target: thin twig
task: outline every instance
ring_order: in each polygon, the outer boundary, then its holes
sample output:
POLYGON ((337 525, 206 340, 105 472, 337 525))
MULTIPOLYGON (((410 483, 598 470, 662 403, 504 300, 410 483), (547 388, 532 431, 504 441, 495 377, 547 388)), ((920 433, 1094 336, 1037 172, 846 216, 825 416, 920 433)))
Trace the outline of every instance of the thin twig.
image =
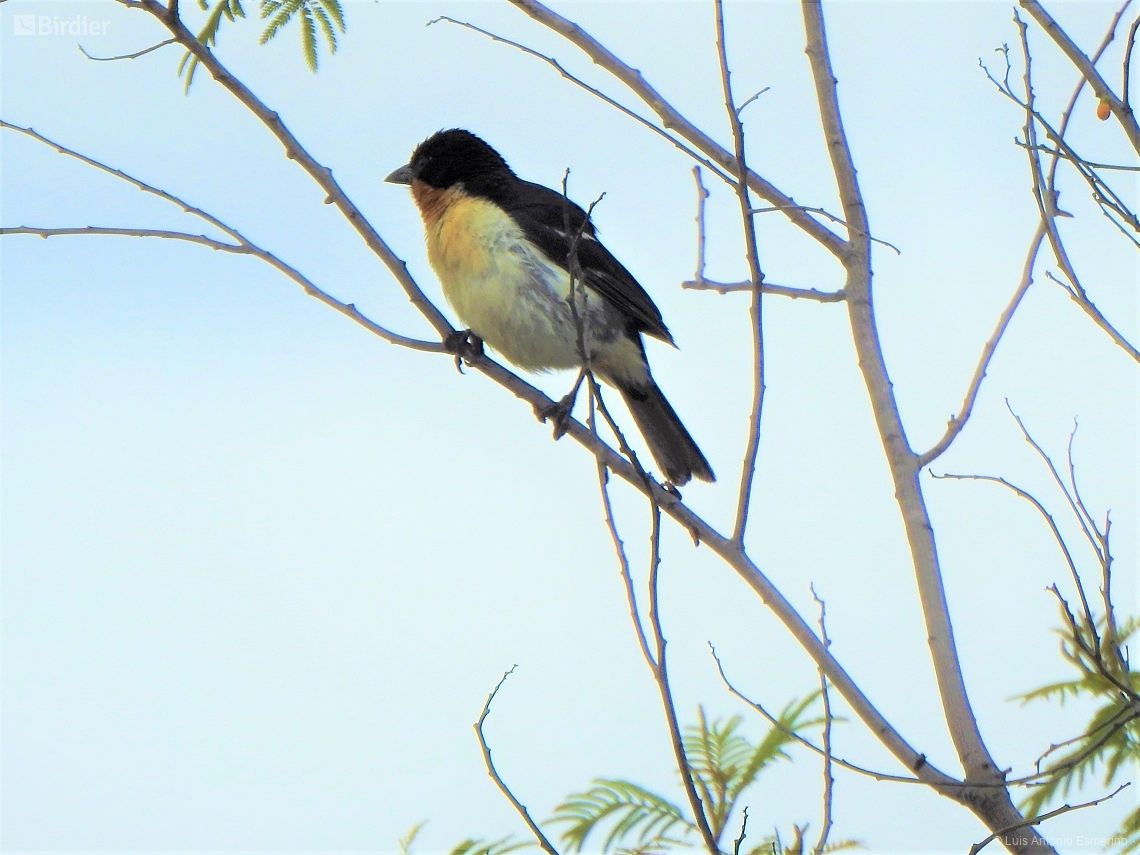
POLYGON ((746 837, 746 830, 748 819, 748 807, 744 806, 742 810, 742 819, 740 832, 734 843, 734 847, 733 851, 734 855, 740 855, 740 849, 746 837))
POLYGON ((660 529, 661 509, 656 502, 651 502, 651 522, 649 585, 649 617, 656 648, 656 665, 653 670, 653 675, 658 687, 669 730, 674 756, 691 809, 709 855, 720 855, 718 841, 709 824, 704 805, 695 789, 693 773, 686 753, 668 675, 667 656, 667 642, 663 632, 660 610, 659 593, 660 548, 660 529))
POLYGON ((1057 284, 1064 288, 1074 302, 1092 319, 1094 323, 1107 333, 1114 343, 1128 354, 1134 360, 1140 363, 1140 350, 1125 338, 1090 299, 1087 294, 1077 290, 1047 271, 1046 276, 1057 284))
POLYGON ((1092 169, 1100 169, 1112 171, 1140 172, 1140 166, 1131 166, 1096 162, 1087 160, 1078 156, 1070 150, 1056 149, 1043 145, 1030 146, 1023 142, 1015 139, 1015 145, 1027 149, 1031 148, 1064 160, 1092 169))
POLYGON ((1110 794, 1082 804, 1072 805, 1067 804, 1040 816, 1007 826, 993 833, 979 843, 972 846, 969 855, 975 855, 992 842, 1022 828, 1028 828, 1066 813, 1098 805, 1112 798, 1132 783, 1127 781, 1110 794))
MULTIPOLYGON (((715 647, 710 642, 709 647, 722 681, 729 692, 754 709, 779 731, 808 749, 822 758, 827 752, 807 738, 783 724, 778 717, 770 712, 760 703, 743 694, 728 678, 715 647)), ((931 786, 930 782, 917 777, 902 776, 881 772, 863 767, 833 755, 833 764, 858 774, 880 781, 931 786)), ((939 786, 972 786, 949 779, 939 786)), ((915 758, 923 757, 921 768, 927 768, 923 754, 915 758)))
MULTIPOLYGON (((819 670, 821 693, 824 714, 824 720, 822 738, 824 754, 823 771, 822 815, 821 832, 814 850, 814 855, 824 855, 833 823, 832 815, 834 778, 832 771, 832 748, 831 735, 833 718, 826 674, 819 670)), ((812 595, 819 607, 819 624, 821 640, 827 648, 831 644, 826 627, 826 607, 824 601, 819 597, 812 584, 811 589, 812 595)))
MULTIPOLYGON (((512 4, 536 21, 557 33, 582 50, 596 63, 629 88, 658 116, 663 127, 676 133, 690 143, 728 174, 737 174, 741 171, 732 154, 686 119, 648 83, 639 71, 624 63, 582 28, 536 0, 509 0, 512 4)), ((837 257, 842 258, 847 248, 846 242, 838 235, 805 213, 795 201, 752 170, 747 175, 748 184, 758 195, 774 205, 781 207, 788 218, 837 257)))
POLYGON ((745 248, 753 291, 750 309, 751 328, 753 343, 753 395, 749 430, 738 493, 733 539, 742 550, 756 469, 760 437, 760 431, 766 386, 762 305, 762 287, 765 279, 760 265, 754 218, 747 180, 748 168, 746 163, 744 129, 732 95, 731 76, 727 55, 723 0, 714 0, 718 58, 724 99, 734 143, 738 179, 735 186, 745 238, 745 248))
MULTIPOLYGON (((911 553, 929 645, 945 721, 968 780, 975 782, 996 782, 1002 777, 982 738, 964 683, 931 523, 918 478, 918 455, 911 449, 881 347, 873 304, 870 226, 840 108, 836 75, 831 61, 821 0, 800 0, 805 29, 806 47, 832 171, 847 222, 851 224, 848 252, 844 258, 848 310, 859 364, 891 473, 895 494, 911 553)), ((990 827, 1003 824, 1018 814, 1007 794, 1005 799, 991 797, 980 814, 990 827)))
MULTIPOLYGON (((635 587, 632 578, 629 560, 619 533, 613 511, 608 488, 609 471, 600 461, 597 466, 600 493, 601 493, 606 523, 612 539, 619 564, 625 590, 631 618, 642 654, 650 668, 656 670, 657 664, 649 647, 637 602, 635 587)), ((595 398, 591 395, 591 405, 595 398)))
POLYGON ((485 737, 483 729, 484 723, 490 713, 491 705, 499 690, 508 678, 517 668, 517 664, 504 673, 496 686, 489 695, 482 712, 474 726, 482 751, 488 773, 504 796, 509 800, 534 835, 539 846, 549 855, 560 855, 531 817, 527 809, 515 796, 500 776, 493 762, 490 748, 485 737))
MULTIPOLYGON (((832 292, 786 286, 765 282, 760 289, 762 293, 798 299, 804 299, 824 303, 837 303, 846 299, 846 293, 843 288, 832 292)), ((686 290, 713 291, 722 295, 735 292, 752 293, 755 289, 753 283, 746 281, 726 283, 704 279, 684 281, 680 286, 686 290)))
POLYGON ((1138 26, 1140 28, 1140 16, 1138 16, 1131 26, 1129 32, 1125 55, 1123 61, 1122 99, 1125 110, 1131 113, 1130 98, 1130 69, 1132 54, 1136 38, 1138 26))
POLYGON ((601 91, 569 72, 554 58, 513 40, 497 34, 471 23, 443 15, 428 22, 428 26, 441 22, 448 23, 477 32, 495 41, 515 48, 552 66, 562 77, 598 98, 666 140, 715 173, 725 181, 732 181, 722 169, 663 129, 601 91))
POLYGON ((135 59, 166 46, 176 43, 176 39, 171 38, 152 46, 130 54, 107 57, 97 57, 90 54, 79 44, 78 48, 83 55, 90 60, 104 62, 135 59))
POLYGON ((947 473, 940 474, 930 473, 937 479, 978 481, 995 483, 1005 487, 1032 505, 1044 519, 1061 551, 1069 570, 1081 600, 1086 619, 1092 624, 1092 613, 1084 592, 1077 567, 1070 551, 1053 516, 1033 494, 1000 476, 947 473))
POLYGON ((1023 267, 1022 276, 1018 286, 1000 317, 993 333, 983 349, 958 415, 951 417, 944 435, 931 449, 920 456, 918 464, 920 468, 927 466, 947 450, 964 428, 972 413, 977 397, 991 361, 1000 341, 1033 281, 1032 274, 1046 231, 1045 223, 1041 222, 1032 240, 1023 267))
POLYGON ((251 243, 234 230, 218 225, 237 237, 241 243, 235 245, 200 235, 164 230, 102 227, 54 228, 24 227, 0 228, 0 235, 28 234, 45 238, 59 236, 94 235, 173 239, 201 245, 219 251, 255 257, 267 263, 297 283, 308 294, 343 314, 389 343, 423 352, 444 353, 445 349, 440 342, 423 341, 398 334, 376 323, 359 312, 354 304, 341 302, 318 287, 297 270, 267 251, 251 243))
POLYGON ((697 233, 697 259, 693 282, 705 282, 706 254, 706 239, 705 216, 706 204, 710 194, 703 182, 700 166, 693 166, 693 173, 697 189, 697 211, 696 215, 697 233))
POLYGON ((317 162, 285 124, 278 113, 270 109, 246 86, 226 69, 209 48, 197 39, 176 14, 176 7, 167 8, 155 0, 115 0, 129 8, 141 8, 165 26, 177 42, 196 58, 218 83, 226 89, 256 117, 281 143, 287 157, 297 163, 321 188, 328 202, 336 207, 374 253, 380 258, 412 303, 432 326, 443 341, 455 331, 446 318, 426 296, 409 273, 404 262, 398 258, 336 181, 330 169, 317 162))
MULTIPOLYGON (((823 208, 801 205, 796 207, 802 211, 817 214, 835 223, 850 229, 851 225, 842 218, 832 214, 823 208)), ((860 236, 869 238, 873 243, 877 243, 894 251, 897 255, 901 256, 902 252, 898 246, 886 240, 877 238, 869 234, 864 234, 860 236)), ((786 211, 786 206, 767 206, 750 210, 752 214, 760 214, 786 211)))
POLYGON ((1091 87, 1097 98, 1107 100, 1135 150, 1140 154, 1140 128, 1137 124, 1135 116, 1113 92, 1088 56, 1084 54, 1071 38, 1036 0, 1019 0, 1020 4, 1039 24, 1082 74, 1091 87))

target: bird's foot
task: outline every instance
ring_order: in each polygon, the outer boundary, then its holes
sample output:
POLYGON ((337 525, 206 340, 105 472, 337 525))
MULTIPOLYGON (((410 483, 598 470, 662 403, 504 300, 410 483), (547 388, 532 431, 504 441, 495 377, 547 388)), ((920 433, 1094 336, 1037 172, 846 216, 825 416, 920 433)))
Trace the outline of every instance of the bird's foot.
POLYGON ((469 365, 473 365, 484 356, 483 340, 470 330, 455 330, 446 337, 443 344, 447 352, 454 355, 456 367, 462 374, 462 366, 465 361, 469 365))
POLYGON ((576 399, 577 387, 572 391, 558 401, 539 411, 538 415, 541 421, 545 422, 549 420, 553 423, 553 438, 558 441, 568 430, 570 418, 576 399))

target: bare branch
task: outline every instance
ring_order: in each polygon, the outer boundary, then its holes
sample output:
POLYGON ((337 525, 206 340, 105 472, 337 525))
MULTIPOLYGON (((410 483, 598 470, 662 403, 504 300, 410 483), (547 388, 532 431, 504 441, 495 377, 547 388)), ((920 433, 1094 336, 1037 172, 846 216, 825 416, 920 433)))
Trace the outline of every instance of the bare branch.
POLYGON ((753 343, 753 399, 750 418, 750 426, 739 487, 733 539, 742 551, 757 461, 765 388, 763 319, 762 312, 762 288, 764 277, 760 265, 754 220, 746 177, 748 173, 745 151, 744 133, 739 111, 735 105, 731 85, 731 72, 728 64, 724 21, 723 0, 714 0, 718 55, 723 95, 734 142, 735 157, 738 167, 736 189, 744 232, 746 253, 753 290, 750 312, 753 343))
POLYGON ((694 784, 694 776, 684 746, 668 675, 666 648, 667 644, 662 627, 659 602, 660 538, 661 507, 653 501, 651 511, 652 526, 650 544, 649 593, 649 616, 656 647, 656 665, 653 669, 653 675, 659 691, 668 726, 675 759, 691 809, 709 855, 720 855, 717 837, 710 827, 704 804, 701 800, 694 784))
MULTIPOLYGON (((834 215, 822 208, 807 206, 797 206, 800 210, 817 214, 837 224, 850 228, 849 224, 842 218, 834 215)), ((894 251, 897 255, 901 255, 901 249, 891 242, 867 234, 862 236, 870 239, 873 243, 877 243, 894 251)), ((756 214, 783 212, 786 208, 779 206, 764 207, 752 209, 751 213, 756 214)))
MULTIPOLYGON (((958 657, 931 523, 918 481, 919 459, 909 446, 881 348, 873 306, 871 260, 868 219, 840 111, 836 79, 829 54, 821 0, 801 0, 807 43, 806 47, 833 172, 847 222, 851 224, 849 250, 845 257, 847 302, 858 359, 894 483, 896 497, 910 546, 932 658, 947 725, 968 781, 989 783, 1001 780, 1002 775, 983 742, 966 690, 958 657)), ((971 807, 991 825, 1004 823, 1019 816, 1006 791, 994 791, 993 797, 971 807)))
POLYGON ((1123 61, 1123 71, 1122 94, 1123 102, 1125 110, 1131 112, 1130 99, 1130 69, 1132 54, 1136 38, 1138 26, 1140 28, 1140 17, 1139 15, 1130 27, 1126 49, 1123 61))
POLYGON ((1133 113, 1113 92, 1088 56, 1076 45, 1065 31, 1040 4, 1037 0, 1019 0, 1019 5, 1031 15, 1082 74, 1092 89, 1097 98, 1107 100, 1111 106, 1112 112, 1120 123, 1134 149, 1140 154, 1140 128, 1133 113))
MULTIPOLYGON (((805 299, 823 303, 843 302, 846 298, 846 292, 842 289, 832 292, 786 286, 765 282, 760 289, 762 293, 798 299, 805 299)), ((686 290, 714 291, 722 295, 734 292, 744 292, 751 293, 755 290, 753 284, 747 281, 726 283, 704 279, 684 281, 680 286, 686 290)))
MULTIPOLYGON (((825 757, 827 752, 797 732, 788 728, 761 704, 745 695, 730 681, 725 672, 724 666, 711 642, 709 647, 722 680, 729 692, 751 707, 782 733, 821 757, 825 757)), ((932 786, 931 781, 920 778, 894 775, 865 768, 833 755, 832 760, 834 765, 879 781, 932 786)), ((944 776, 944 781, 935 787, 974 786, 958 782, 948 776, 944 776)), ((918 769, 934 769, 925 761, 925 755, 916 755, 915 760, 918 769)))
POLYGON ((486 740, 483 728, 485 722, 490 713, 491 705, 499 690, 507 679, 517 668, 517 664, 504 673, 496 686, 489 695, 482 712, 474 726, 482 751, 488 773, 504 796, 508 799, 527 825, 539 845, 547 855, 560 855, 531 817, 527 809, 515 796, 504 782, 494 766, 490 748, 486 740))
POLYGON ((1055 520, 1040 500, 1026 490, 999 476, 945 473, 940 475, 932 473, 932 478, 941 479, 982 481, 996 483, 1005 487, 1034 506, 1046 522, 1064 557, 1081 600, 1086 618, 1092 626, 1092 616, 1090 607, 1085 596, 1076 564, 1055 520))
POLYGON ((1030 148, 1091 169, 1100 169, 1112 171, 1140 172, 1140 166, 1131 166, 1094 162, 1083 159, 1070 150, 1054 149, 1044 145, 1030 146, 1016 139, 1015 144, 1026 149, 1030 148))
POLYGON ((705 281, 706 251, 706 238, 705 215, 706 204, 710 194, 703 183, 701 171, 699 166, 693 166, 693 173, 697 189, 697 210, 696 217, 698 244, 696 268, 693 281, 700 282, 705 281))
POLYGON ((0 235, 31 235, 45 238, 59 236, 93 235, 100 236, 152 237, 170 239, 194 243, 216 250, 247 255, 255 255, 254 251, 246 246, 231 244, 201 235, 165 230, 89 226, 85 227, 74 227, 48 228, 19 226, 0 228, 0 235))
POLYGON ((1103 314, 1082 289, 1079 290, 1060 280, 1048 271, 1045 276, 1066 290, 1070 297, 1089 317, 1099 327, 1106 332, 1115 344, 1122 349, 1134 360, 1140 363, 1140 351, 1125 338, 1103 314))
MULTIPOLYGON (((639 71, 625 64, 578 25, 556 13, 536 0, 510 0, 515 6, 536 21, 557 33, 581 49, 596 63, 624 84, 658 115, 664 129, 676 132, 729 174, 738 174, 742 171, 731 154, 686 119, 647 82, 639 71)), ((780 207, 791 221, 823 245, 836 257, 842 258, 847 248, 842 238, 805 213, 794 200, 754 172, 748 171, 748 183, 752 190, 771 203, 780 207)))
POLYGON ((946 451, 964 428, 972 413, 975 402, 995 351, 1013 316, 1032 283, 1033 268, 1046 232, 1046 225, 1041 222, 1030 244, 1019 285, 999 318, 996 328, 984 347, 974 374, 958 414, 950 419, 943 437, 928 451, 920 456, 918 464, 920 468, 926 466, 946 451))
POLYGON ((550 65, 564 78, 613 107, 672 144, 729 183, 733 180, 719 167, 693 149, 687 146, 663 129, 601 91, 569 72, 555 59, 532 48, 468 22, 459 20, 445 15, 429 21, 428 26, 441 22, 448 23, 474 31, 496 41, 515 48, 550 65))
POLYGON ((155 0, 117 0, 145 10, 165 26, 177 42, 189 51, 209 73, 271 131, 283 146, 286 156, 298 163, 323 191, 328 202, 335 205, 372 251, 379 257, 402 288, 409 299, 436 331, 442 340, 455 331, 439 309, 429 300, 409 274, 403 261, 397 257, 335 180, 330 169, 318 163, 301 144, 280 118, 279 114, 271 110, 247 87, 227 70, 209 49, 196 38, 177 17, 155 0))
POLYGON ((991 842, 1002 838, 1019 829, 1032 827, 1063 814, 1097 805, 1112 798, 1132 783, 1127 781, 1110 794, 1088 802, 1070 806, 1066 804, 1059 808, 1034 818, 1007 826, 993 833, 979 843, 972 846, 969 855, 975 855, 991 842))
POLYGON ((733 855, 740 855, 740 849, 746 837, 746 830, 748 818, 748 808, 746 805, 742 810, 742 819, 740 832, 734 843, 733 855))
POLYGON ((599 462, 597 466, 600 493, 601 493, 606 523, 613 541, 628 602, 631 618, 642 654, 651 670, 656 670, 657 664, 649 647, 639 610, 628 558, 614 516, 608 488, 609 470, 599 462))
MULTIPOLYGON (((705 275, 706 241, 705 210, 709 192, 704 185, 699 166, 693 166, 693 173, 697 189, 697 212, 695 217, 697 226, 697 257, 696 268, 693 279, 682 283, 682 288, 689 290, 713 290, 723 295, 733 291, 754 292, 756 286, 751 281, 731 283, 724 283, 708 280, 705 275)), ((820 302, 841 302, 845 297, 844 291, 826 292, 813 289, 802 289, 763 282, 760 287, 761 293, 770 293, 795 298, 811 299, 820 302)), ((755 214, 765 210, 776 211, 775 207, 768 209, 754 209, 749 212, 755 214)))
MULTIPOLYGON (((833 719, 830 701, 828 679, 821 669, 820 674, 821 695, 824 711, 824 721, 822 738, 824 755, 823 769, 822 818, 820 835, 814 850, 814 855, 824 855, 833 823, 832 816, 834 779, 832 772, 832 754, 831 735, 833 719)), ((824 601, 818 596, 812 584, 811 592, 819 607, 819 620, 820 636, 824 645, 829 648, 831 643, 826 630, 826 607, 824 601)))
POLYGON ((90 54, 79 44, 78 48, 83 55, 90 60, 104 62, 135 59, 166 46, 177 43, 175 39, 171 38, 163 41, 157 44, 130 54, 107 57, 97 57, 90 54))
POLYGON ((308 294, 343 314, 389 343, 424 352, 441 353, 447 352, 441 343, 413 339, 391 331, 361 314, 354 304, 341 302, 313 284, 307 277, 269 252, 249 242, 235 231, 218 223, 219 227, 238 237, 240 244, 230 244, 200 235, 163 230, 114 228, 108 227, 54 228, 19 227, 0 228, 0 235, 30 234, 45 238, 57 236, 88 235, 163 238, 195 243, 215 250, 255 257, 267 263, 297 283, 308 294))

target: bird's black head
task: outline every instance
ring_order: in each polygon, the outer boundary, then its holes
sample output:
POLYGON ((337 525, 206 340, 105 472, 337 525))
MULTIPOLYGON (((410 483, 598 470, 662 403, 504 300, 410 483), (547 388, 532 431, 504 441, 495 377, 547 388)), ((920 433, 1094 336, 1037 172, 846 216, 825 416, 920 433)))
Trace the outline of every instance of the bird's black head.
POLYGON ((433 187, 445 189, 461 183, 470 191, 478 190, 483 185, 513 178, 513 173, 503 158, 489 145, 471 132, 461 129, 451 129, 438 132, 417 146, 408 164, 387 177, 387 182, 408 184, 417 179, 433 187))

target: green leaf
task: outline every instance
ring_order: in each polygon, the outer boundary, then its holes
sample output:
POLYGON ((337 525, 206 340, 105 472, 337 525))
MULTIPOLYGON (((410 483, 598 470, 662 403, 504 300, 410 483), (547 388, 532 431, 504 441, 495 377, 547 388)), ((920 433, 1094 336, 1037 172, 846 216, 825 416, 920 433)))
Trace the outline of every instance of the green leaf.
MULTIPOLYGON (((1098 620, 1095 634, 1087 618, 1074 618, 1062 609, 1061 654, 1079 674, 1078 679, 1051 683, 1017 697, 1022 703, 1045 699, 1064 703, 1069 697, 1101 701, 1082 734, 1045 754, 1050 761, 1044 769, 1045 776, 1021 803, 1028 816, 1039 816, 1051 801, 1083 786, 1094 776, 1107 787, 1128 769, 1140 765, 1140 716, 1122 686, 1135 690, 1140 684, 1140 673, 1130 670, 1121 647, 1136 631, 1139 624, 1134 616, 1116 628, 1108 627, 1103 617, 1098 620)), ((1121 853, 1136 852, 1140 847, 1140 809, 1127 816, 1117 833, 1121 853)))
MULTIPOLYGON (((239 0, 221 0, 212 8, 204 26, 197 36, 197 40, 208 48, 215 46, 223 17, 231 21, 246 17, 239 0)), ((198 57, 187 51, 180 62, 177 71, 178 77, 185 73, 186 79, 184 92, 188 93, 199 63, 198 57)), ((205 0, 199 0, 199 6, 204 10, 210 8, 205 0)))
POLYGON ((635 845, 621 847, 631 851, 657 851, 680 842, 666 836, 678 827, 685 835, 696 828, 677 807, 664 798, 628 781, 605 779, 596 779, 588 792, 569 796, 565 802, 555 808, 554 815, 548 822, 568 826, 560 835, 571 851, 581 852, 588 837, 608 821, 613 821, 613 826, 602 847, 602 852, 609 852, 631 836, 638 835, 635 845))
POLYGON ((515 841, 512 836, 508 836, 489 843, 481 839, 466 839, 451 850, 450 855, 505 855, 509 853, 538 847, 533 841, 515 841))
POLYGON ((399 839, 398 844, 399 855, 411 855, 410 851, 413 843, 420 832, 427 823, 426 819, 414 825, 405 836, 399 839))
POLYGON ((319 59, 317 45, 316 30, 318 23, 331 55, 338 49, 337 30, 343 33, 345 28, 344 12, 339 0, 260 0, 260 18, 269 20, 259 40, 263 45, 275 37, 280 30, 296 17, 300 19, 300 27, 302 54, 309 69, 314 72, 318 69, 319 59))
POLYGON ((752 784, 763 770, 775 762, 790 758, 784 747, 796 740, 792 733, 823 724, 824 719, 806 715, 819 697, 821 692, 817 691, 800 700, 795 700, 786 705, 777 718, 778 725, 774 725, 759 744, 754 747, 738 730, 743 720, 738 716, 708 724, 703 708, 699 709, 698 724, 686 729, 683 742, 696 785, 706 809, 714 837, 719 841, 727 822, 743 791, 752 784))
POLYGON ((315 27, 311 10, 307 2, 302 6, 301 19, 302 49, 307 64, 311 72, 317 72, 318 64, 315 33, 315 27))

